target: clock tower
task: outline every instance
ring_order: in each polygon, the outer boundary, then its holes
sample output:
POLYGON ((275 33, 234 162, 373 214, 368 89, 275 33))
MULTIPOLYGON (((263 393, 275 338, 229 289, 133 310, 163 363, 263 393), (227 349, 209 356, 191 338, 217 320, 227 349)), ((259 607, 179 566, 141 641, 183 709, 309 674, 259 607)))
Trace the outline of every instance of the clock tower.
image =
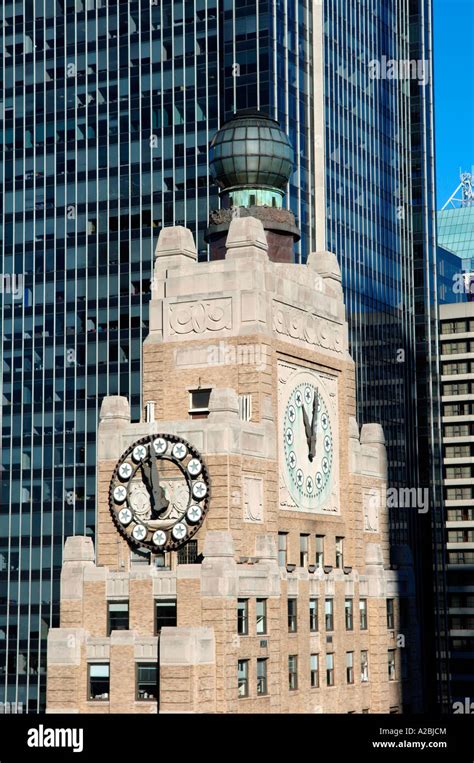
POLYGON ((148 336, 143 345, 143 415, 132 423, 127 399, 107 396, 102 403, 98 436, 98 494, 96 539, 76 536, 66 540, 61 580, 60 628, 51 629, 48 640, 47 706, 49 712, 312 712, 402 712, 402 696, 416 709, 417 698, 404 680, 416 667, 416 647, 411 624, 415 621, 410 558, 404 549, 390 549, 386 501, 386 459, 383 432, 377 423, 358 427, 355 417, 355 375, 349 351, 341 277, 336 257, 328 252, 312 252, 306 264, 296 264, 290 251, 299 235, 291 214, 282 208, 283 190, 291 170, 289 143, 275 121, 254 114, 226 123, 214 139, 211 165, 222 192, 224 211, 211 217, 208 235, 213 259, 199 263, 191 232, 183 227, 163 228, 157 244, 148 336))

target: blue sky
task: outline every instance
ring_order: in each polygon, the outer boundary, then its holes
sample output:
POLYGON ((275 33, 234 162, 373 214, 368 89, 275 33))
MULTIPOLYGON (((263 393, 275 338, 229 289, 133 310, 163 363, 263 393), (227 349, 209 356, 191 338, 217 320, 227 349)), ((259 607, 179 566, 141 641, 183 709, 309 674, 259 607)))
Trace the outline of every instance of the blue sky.
POLYGON ((474 0, 434 0, 434 63, 437 201, 438 209, 442 207, 458 184, 459 167, 469 171, 474 163, 474 80, 473 76, 474 58, 474 0))

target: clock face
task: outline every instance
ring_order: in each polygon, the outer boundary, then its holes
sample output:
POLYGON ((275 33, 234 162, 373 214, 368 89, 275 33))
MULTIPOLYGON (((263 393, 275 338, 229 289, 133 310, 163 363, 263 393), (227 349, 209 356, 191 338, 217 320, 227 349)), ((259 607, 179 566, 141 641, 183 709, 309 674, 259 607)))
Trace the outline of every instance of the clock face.
POLYGON ((113 518, 122 535, 133 545, 147 548, 156 551, 175 550, 185 544, 197 531, 203 522, 209 506, 209 479, 206 465, 197 450, 186 441, 173 435, 159 434, 146 437, 135 443, 124 453, 116 467, 110 484, 109 499, 113 518))
POLYGON ((331 497, 334 469, 334 459, 333 424, 330 403, 322 383, 315 374, 308 371, 302 371, 295 374, 288 382, 283 411, 283 463, 284 480, 289 493, 297 507, 301 509, 313 510, 324 506, 331 497))

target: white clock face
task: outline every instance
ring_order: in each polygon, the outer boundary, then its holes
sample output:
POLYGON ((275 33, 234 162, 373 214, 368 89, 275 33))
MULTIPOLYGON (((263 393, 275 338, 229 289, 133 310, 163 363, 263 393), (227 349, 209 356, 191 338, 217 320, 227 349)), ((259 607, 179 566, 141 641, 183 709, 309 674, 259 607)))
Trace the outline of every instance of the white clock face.
POLYGON ((291 497, 299 509, 315 510, 327 503, 331 496, 334 466, 334 435, 330 406, 325 389, 317 376, 309 371, 302 371, 295 374, 288 382, 283 411, 282 433, 283 443, 283 468, 285 484, 291 497))

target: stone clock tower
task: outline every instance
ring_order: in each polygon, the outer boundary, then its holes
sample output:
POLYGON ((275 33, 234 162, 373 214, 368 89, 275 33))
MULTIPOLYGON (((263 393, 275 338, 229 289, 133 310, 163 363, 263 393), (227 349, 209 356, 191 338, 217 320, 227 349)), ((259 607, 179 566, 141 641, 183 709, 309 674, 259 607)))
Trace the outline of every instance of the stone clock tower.
POLYGON ((397 569, 391 569, 385 494, 386 460, 383 432, 377 423, 359 428, 355 419, 355 375, 349 352, 340 272, 335 256, 328 252, 312 253, 304 266, 288 261, 289 244, 299 237, 291 215, 282 208, 283 188, 291 170, 287 140, 274 121, 255 115, 227 123, 213 141, 212 167, 222 190, 225 213, 212 217, 208 235, 214 260, 198 263, 192 233, 181 227, 163 229, 157 243, 149 335, 143 346, 143 417, 132 423, 127 398, 107 397, 102 404, 98 440, 98 516, 95 549, 90 537, 67 538, 62 569, 60 626, 48 634, 47 712, 319 712, 402 712, 402 693, 415 708, 416 696, 407 694, 405 680, 416 662, 409 628, 414 619, 409 558, 400 549, 391 551, 397 569))

